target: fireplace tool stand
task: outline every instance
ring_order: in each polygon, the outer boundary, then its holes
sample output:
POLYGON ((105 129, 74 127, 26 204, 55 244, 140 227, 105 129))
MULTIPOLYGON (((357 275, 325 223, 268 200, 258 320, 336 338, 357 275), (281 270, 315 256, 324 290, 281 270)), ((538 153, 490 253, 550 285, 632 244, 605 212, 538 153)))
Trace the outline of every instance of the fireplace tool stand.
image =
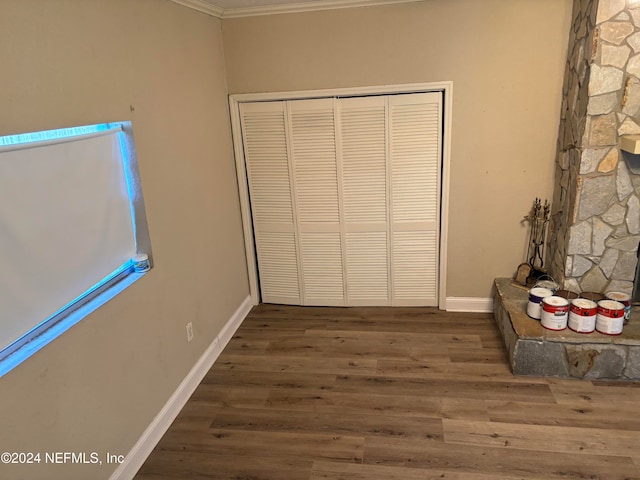
POLYGON ((544 268, 544 251, 547 225, 549 220, 550 206, 546 199, 543 206, 541 199, 536 198, 528 215, 524 217, 524 221, 527 221, 530 225, 530 232, 527 253, 527 262, 519 265, 517 271, 515 281, 526 286, 531 286, 537 282, 540 277, 547 274, 544 268))

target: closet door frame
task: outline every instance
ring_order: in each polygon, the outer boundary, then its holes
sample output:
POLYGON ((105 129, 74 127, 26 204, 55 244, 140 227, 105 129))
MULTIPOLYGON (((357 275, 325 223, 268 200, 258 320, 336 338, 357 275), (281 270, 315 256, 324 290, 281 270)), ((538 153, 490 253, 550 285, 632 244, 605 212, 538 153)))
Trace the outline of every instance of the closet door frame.
POLYGON ((234 94, 229 96, 229 101, 233 143, 243 228, 250 293, 253 305, 260 304, 260 295, 258 270, 246 168, 241 126, 239 105, 246 102, 275 101, 337 97, 400 94, 434 92, 442 92, 442 105, 443 109, 441 183, 440 211, 438 293, 438 308, 446 310, 447 251, 451 142, 453 81, 432 83, 396 85, 301 91, 259 93, 255 94, 234 94))

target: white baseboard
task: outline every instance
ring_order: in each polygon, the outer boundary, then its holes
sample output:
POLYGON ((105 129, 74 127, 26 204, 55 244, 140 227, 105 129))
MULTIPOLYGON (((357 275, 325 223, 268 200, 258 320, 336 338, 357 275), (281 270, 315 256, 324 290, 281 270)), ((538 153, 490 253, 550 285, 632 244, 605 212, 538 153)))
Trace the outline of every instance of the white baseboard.
POLYGON ((446 297, 446 311, 457 312, 477 312, 488 313, 493 312, 493 298, 469 297, 446 297))
POLYGON ((247 297, 238 308, 227 322, 221 331, 181 383, 127 455, 124 460, 112 474, 109 480, 121 480, 132 479, 175 419, 186 403, 252 308, 253 304, 251 297, 247 297))

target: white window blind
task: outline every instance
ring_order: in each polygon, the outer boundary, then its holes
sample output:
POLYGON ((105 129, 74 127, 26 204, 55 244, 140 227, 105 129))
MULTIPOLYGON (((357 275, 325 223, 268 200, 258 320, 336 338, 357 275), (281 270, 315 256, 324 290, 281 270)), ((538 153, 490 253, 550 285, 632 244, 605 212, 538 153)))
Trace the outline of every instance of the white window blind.
POLYGON ((130 267, 130 259, 137 253, 131 185, 124 156, 126 152, 122 129, 118 128, 53 140, 0 146, 0 351, 64 309, 98 285, 130 267))

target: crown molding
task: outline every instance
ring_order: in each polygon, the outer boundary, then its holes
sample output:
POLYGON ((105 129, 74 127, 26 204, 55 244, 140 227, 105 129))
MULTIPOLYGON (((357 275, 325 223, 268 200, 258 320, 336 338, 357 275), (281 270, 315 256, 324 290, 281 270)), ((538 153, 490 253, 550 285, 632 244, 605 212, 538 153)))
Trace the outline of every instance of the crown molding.
POLYGON ((253 16, 279 14, 309 12, 314 11, 373 6, 380 5, 417 2, 423 0, 317 0, 309 2, 302 2, 279 5, 260 6, 256 7, 236 8, 225 9, 223 13, 223 18, 233 18, 253 16))
POLYGON ((221 19, 225 10, 211 3, 207 0, 169 0, 173 2, 201 12, 221 19))
POLYGON ((347 8, 374 6, 381 5, 418 2, 424 0, 316 0, 308 2, 301 2, 285 4, 235 8, 230 8, 224 9, 215 5, 209 0, 171 0, 171 1, 213 16, 219 18, 235 18, 253 16, 294 13, 347 8))

